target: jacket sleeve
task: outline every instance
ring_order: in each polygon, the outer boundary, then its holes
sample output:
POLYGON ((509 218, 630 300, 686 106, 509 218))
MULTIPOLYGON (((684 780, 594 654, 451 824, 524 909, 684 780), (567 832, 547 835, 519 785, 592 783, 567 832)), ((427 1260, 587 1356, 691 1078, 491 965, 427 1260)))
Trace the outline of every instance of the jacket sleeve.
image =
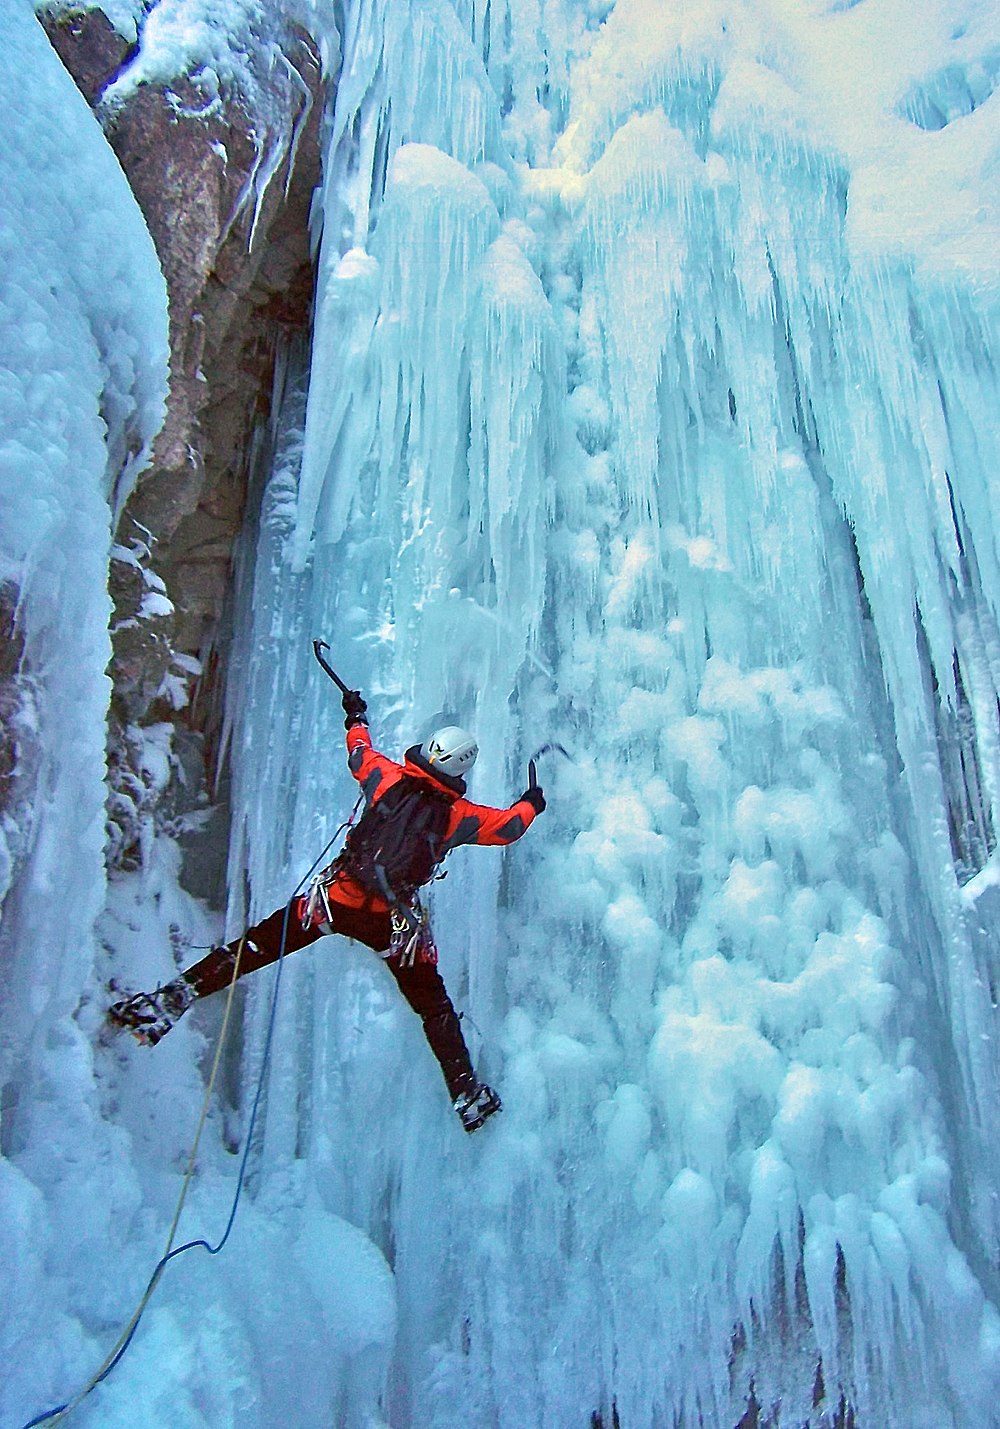
POLYGON ((523 799, 506 809, 478 805, 464 799, 458 799, 454 807, 454 814, 458 815, 457 824, 446 839, 444 851, 466 844, 501 846, 511 844, 522 836, 535 818, 535 811, 532 805, 523 799))
POLYGON ((358 722, 347 731, 346 738, 349 770, 362 787, 369 801, 390 773, 398 773, 398 768, 393 761, 373 748, 370 733, 366 725, 358 722))

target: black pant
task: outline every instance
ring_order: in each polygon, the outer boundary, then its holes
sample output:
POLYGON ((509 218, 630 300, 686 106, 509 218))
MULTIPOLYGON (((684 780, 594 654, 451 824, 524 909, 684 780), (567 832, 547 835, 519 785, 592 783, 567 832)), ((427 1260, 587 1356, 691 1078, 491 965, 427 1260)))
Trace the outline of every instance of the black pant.
MULTIPOLYGON (((421 1019, 427 1041, 439 1063, 452 1100, 475 1084, 473 1069, 457 1015, 436 965, 426 960, 405 965, 397 955, 383 959, 407 1001, 421 1019)), ((230 985, 237 956, 240 977, 268 965, 315 942, 325 931, 314 926, 303 928, 300 913, 302 900, 296 898, 290 908, 280 908, 245 933, 242 938, 214 950, 183 974, 200 999, 230 985)), ((389 947, 391 932, 389 913, 350 909, 331 901, 328 930, 360 941, 381 954, 389 947)))

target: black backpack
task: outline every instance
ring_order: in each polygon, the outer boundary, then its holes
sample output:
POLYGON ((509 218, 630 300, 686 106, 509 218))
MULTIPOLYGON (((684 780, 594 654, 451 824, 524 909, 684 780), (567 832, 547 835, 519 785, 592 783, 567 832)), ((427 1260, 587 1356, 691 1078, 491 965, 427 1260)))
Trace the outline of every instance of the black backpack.
POLYGON ((444 793, 438 794, 422 779, 404 775, 383 794, 367 806, 357 825, 349 831, 341 857, 342 865, 367 891, 386 897, 390 903, 408 900, 416 889, 428 882, 441 858, 452 802, 444 793))

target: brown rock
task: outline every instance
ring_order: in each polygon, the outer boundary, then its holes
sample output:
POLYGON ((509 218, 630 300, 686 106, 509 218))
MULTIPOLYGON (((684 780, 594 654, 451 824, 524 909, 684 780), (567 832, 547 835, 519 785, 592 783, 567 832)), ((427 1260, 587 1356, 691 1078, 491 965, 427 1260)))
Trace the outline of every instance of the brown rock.
POLYGON ((156 538, 153 561, 177 608, 176 645, 198 656, 211 641, 227 587, 232 544, 242 522, 245 493, 245 460, 255 412, 266 408, 273 376, 274 355, 286 329, 308 324, 312 292, 312 269, 308 238, 309 203, 319 175, 319 122, 322 104, 319 61, 304 35, 288 45, 311 96, 312 111, 302 133, 287 197, 290 133, 300 114, 290 114, 287 133, 268 137, 285 148, 282 162, 258 204, 248 190, 258 154, 256 134, 261 128, 238 95, 229 100, 222 115, 201 113, 198 92, 188 79, 175 81, 168 92, 144 85, 111 124, 108 133, 146 216, 165 272, 170 300, 172 380, 166 422, 156 444, 152 468, 144 474, 124 514, 123 537, 136 521, 156 538))
MULTIPOLYGON (((178 74, 168 85, 139 84, 122 103, 102 114, 105 129, 147 220, 163 268, 169 295, 171 377, 166 419, 147 469, 121 514, 118 539, 126 550, 145 545, 140 568, 123 559, 112 562, 114 692, 109 740, 113 842, 119 861, 132 862, 141 844, 135 827, 148 814, 136 765, 135 727, 169 718, 185 726, 186 763, 191 766, 191 732, 211 747, 221 704, 216 688, 226 675, 214 652, 225 647, 218 628, 230 582, 233 544, 243 524, 247 497, 247 459, 255 421, 268 412, 276 355, 291 333, 309 325, 313 286, 308 210, 320 173, 319 136, 325 92, 317 50, 305 32, 290 28, 282 48, 304 83, 284 93, 281 67, 260 63, 255 72, 276 88, 266 106, 269 116, 286 106, 285 124, 277 130, 251 108, 243 93, 223 93, 221 104, 206 105, 194 79, 178 74), (176 655, 200 659, 205 670, 196 702, 178 714, 162 698, 165 676, 177 673, 176 655), (264 192, 254 192, 263 146, 279 162, 264 192), (144 614, 144 595, 161 580, 173 612, 159 600, 144 614)), ((134 54, 99 11, 82 8, 45 19, 51 40, 89 101, 94 102, 134 54)))
POLYGON ((137 47, 117 32, 101 10, 78 7, 59 12, 47 10, 38 16, 54 48, 89 103, 93 106, 103 90, 134 57, 137 47))

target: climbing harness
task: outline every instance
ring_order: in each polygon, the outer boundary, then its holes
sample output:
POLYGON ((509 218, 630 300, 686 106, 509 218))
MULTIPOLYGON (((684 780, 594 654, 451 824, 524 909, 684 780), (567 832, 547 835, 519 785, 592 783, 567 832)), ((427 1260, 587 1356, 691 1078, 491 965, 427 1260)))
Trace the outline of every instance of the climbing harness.
MULTIPOLYGON (((332 912, 329 899, 329 889, 338 871, 342 854, 338 854, 336 858, 313 876, 306 896, 303 900, 300 917, 302 927, 306 929, 316 926, 330 931, 332 920, 332 912)), ((356 817, 365 797, 362 790, 347 820, 340 827, 334 837, 339 837, 342 832, 351 830, 354 826, 356 817)))
POLYGON ((302 906, 301 923, 304 930, 316 926, 329 929, 332 924, 332 913, 329 900, 329 887, 336 865, 329 865, 315 876, 302 906), (321 909, 323 916, 318 916, 321 909))
POLYGON ((438 951, 432 934, 428 912, 418 898, 414 897, 409 906, 397 905, 392 907, 390 915, 392 932, 389 947, 383 956, 398 958, 402 966, 412 967, 416 962, 429 962, 436 965, 438 961, 438 951))

